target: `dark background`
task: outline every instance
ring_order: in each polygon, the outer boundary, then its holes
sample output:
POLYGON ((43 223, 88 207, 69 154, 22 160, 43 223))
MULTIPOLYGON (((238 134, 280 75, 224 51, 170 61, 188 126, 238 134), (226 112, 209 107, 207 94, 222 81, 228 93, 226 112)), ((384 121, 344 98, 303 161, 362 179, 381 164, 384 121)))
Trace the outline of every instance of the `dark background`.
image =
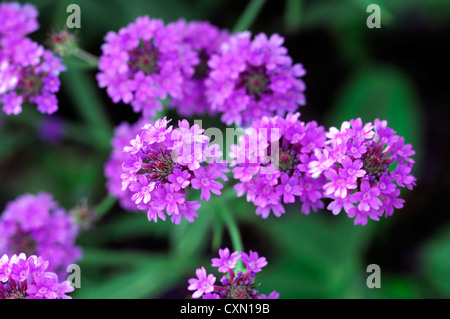
MULTIPOLYGON (((238 222, 245 249, 257 250, 270 264, 256 277, 261 283, 261 292, 279 291, 283 298, 450 298, 450 233, 447 203, 449 194, 449 88, 448 68, 450 25, 450 3, 445 1, 351 1, 278 1, 268 0, 249 28, 253 33, 278 33, 285 38, 285 45, 294 61, 302 63, 306 69, 307 105, 300 109, 303 121, 315 120, 326 127, 339 126, 342 121, 360 117, 366 122, 384 118, 416 151, 413 173, 417 178, 417 187, 402 193, 406 206, 380 222, 370 221, 366 227, 357 226, 343 213, 336 216, 325 210, 305 216, 297 205, 290 205, 285 215, 264 220, 254 214, 255 207, 240 198, 227 203, 238 222), (370 2, 381 6, 381 29, 370 29, 366 26, 367 6, 370 2), (368 289, 366 266, 374 263, 381 267, 381 289, 368 289)), ((61 75, 62 85, 58 95, 60 110, 55 114, 65 122, 64 137, 54 144, 39 137, 39 127, 45 118, 30 105, 18 116, 0 117, 0 209, 20 194, 48 191, 67 211, 86 200, 93 208, 106 196, 103 166, 109 155, 112 129, 123 120, 134 122, 139 118, 128 105, 112 103, 104 90, 96 86, 94 69, 74 58, 65 58, 68 71, 61 75)), ((203 205, 198 219, 192 224, 173 225, 168 222, 151 223, 142 215, 124 211, 117 205, 90 229, 80 233, 78 244, 83 246, 84 258, 79 262, 82 272, 82 288, 72 295, 77 298, 188 298, 187 281, 202 264, 211 271, 209 260, 217 255, 217 247, 211 244, 215 231, 216 202, 203 205)), ((30 36, 44 45, 50 31, 63 27, 69 14, 65 12, 68 4, 77 2, 81 9, 81 28, 75 32, 82 48, 98 56, 104 35, 110 30, 117 31, 141 15, 164 19, 167 23, 183 17, 187 20, 206 20, 231 32, 249 3, 237 0, 95 1, 31 1, 40 11, 40 29, 30 36)), ((203 126, 220 126, 218 117, 203 116, 203 126)), ((221 247, 232 246, 228 233, 224 228, 221 247)), ((174 111, 168 111, 168 117, 177 117, 174 111)))

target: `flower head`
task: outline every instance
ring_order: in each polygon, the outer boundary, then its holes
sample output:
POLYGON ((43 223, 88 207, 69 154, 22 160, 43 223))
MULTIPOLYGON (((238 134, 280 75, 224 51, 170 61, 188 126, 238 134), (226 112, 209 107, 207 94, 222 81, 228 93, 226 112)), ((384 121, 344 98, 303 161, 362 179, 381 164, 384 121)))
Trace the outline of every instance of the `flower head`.
POLYGON ((280 295, 274 290, 268 297, 263 294, 259 295, 259 291, 255 289, 260 285, 255 281, 256 273, 261 271, 263 267, 267 265, 266 257, 259 257, 258 253, 251 251, 247 254, 243 252, 236 251, 230 254, 229 248, 219 249, 219 258, 213 258, 211 266, 218 267, 218 271, 226 274, 220 280, 221 285, 215 284, 216 280, 215 276, 211 274, 207 274, 206 269, 202 267, 196 270, 197 278, 192 278, 188 280, 189 285, 187 290, 194 291, 192 298, 215 299, 277 299, 280 295), (236 269, 238 261, 242 261, 246 267, 245 273, 236 269))
POLYGON ((195 61, 194 65, 184 63, 185 67, 182 70, 183 79, 182 92, 182 97, 175 97, 170 100, 169 106, 177 109, 178 113, 183 116, 190 116, 194 114, 202 114, 206 112, 210 114, 214 114, 211 109, 205 93, 205 82, 209 75, 210 69, 208 62, 212 55, 219 52, 221 44, 228 39, 229 35, 227 31, 221 30, 207 21, 193 21, 187 22, 183 19, 179 19, 178 21, 168 24, 167 28, 174 29, 180 36, 180 50, 183 54, 182 59, 195 61), (185 47, 189 49, 182 49, 185 47))
POLYGON ((210 152, 209 138, 203 134, 204 130, 197 125, 190 126, 186 120, 179 121, 178 128, 174 129, 169 120, 162 118, 153 123, 147 123, 142 125, 135 138, 128 142, 132 146, 123 146, 124 156, 122 167, 123 173, 116 171, 116 175, 122 177, 122 190, 126 191, 129 198, 134 204, 135 209, 146 211, 149 220, 165 219, 167 213, 173 223, 179 224, 183 215, 190 223, 198 216, 195 211, 201 206, 197 201, 187 201, 187 192, 191 189, 201 189, 200 200, 210 200, 211 193, 219 195, 223 186, 218 180, 226 180, 225 174, 228 170, 227 166, 218 159, 223 155, 219 151, 214 154, 210 152))
POLYGON ((107 93, 115 104, 121 101, 132 106, 134 112, 142 112, 145 118, 154 116, 156 110, 161 110, 162 106, 161 101, 168 97, 175 98, 182 98, 183 77, 183 71, 192 69, 198 61, 197 56, 191 52, 191 47, 181 44, 181 36, 176 28, 170 28, 164 25, 163 21, 159 19, 151 19, 147 16, 139 17, 133 22, 122 28, 117 33, 110 30, 105 37, 105 42, 102 46, 102 54, 99 61, 99 72, 97 76, 99 87, 107 87, 107 93))
POLYGON ((51 264, 40 256, 32 255, 27 258, 24 253, 20 253, 19 255, 15 254, 10 257, 6 254, 2 255, 0 262, 0 299, 70 299, 71 297, 65 294, 75 290, 68 281, 59 282, 57 274, 48 270, 48 268, 51 264))
POLYGON ((276 33, 269 37, 262 33, 255 36, 252 41, 250 31, 246 31, 232 35, 221 46, 220 51, 212 56, 208 62, 208 66, 211 70, 206 81, 207 96, 212 111, 222 113, 222 121, 228 124, 233 123, 246 126, 253 120, 264 116, 283 115, 287 112, 294 112, 300 105, 305 105, 305 98, 304 93, 305 85, 301 78, 306 72, 301 64, 292 64, 292 60, 287 54, 287 49, 282 46, 284 39, 276 33))
POLYGON ((247 201, 251 201, 257 206, 256 213, 264 218, 268 217, 271 211, 278 217, 285 212, 283 204, 293 203, 298 199, 302 204, 302 212, 308 214, 312 208, 315 212, 324 205, 321 200, 323 196, 322 188, 324 181, 323 177, 314 178, 307 168, 308 164, 316 159, 317 150, 325 146, 326 137, 324 128, 313 122, 306 123, 299 120, 300 113, 289 113, 286 117, 274 116, 255 120, 250 127, 246 130, 246 134, 239 137, 237 145, 232 145, 230 156, 233 160, 231 164, 233 171, 234 178, 241 182, 234 186, 239 196, 246 194, 247 201))
POLYGON ((59 74, 66 69, 59 58, 55 57, 51 51, 45 50, 42 46, 25 36, 39 28, 37 17, 38 13, 35 7, 29 4, 21 5, 17 3, 1 3, 0 8, 0 19, 1 23, 0 32, 0 104, 4 113, 18 115, 22 110, 22 104, 27 101, 36 105, 39 112, 46 114, 52 114, 58 110, 58 102, 55 94, 60 90, 59 74))
POLYGON ((55 202, 50 194, 42 192, 36 195, 25 194, 8 203, 5 210, 0 217, 0 251, 11 254, 23 252, 27 254, 38 254, 50 262, 49 271, 55 272, 61 275, 66 273, 67 266, 73 263, 81 257, 81 249, 74 245, 78 234, 78 228, 72 216, 68 214, 55 202))
POLYGON ((398 198, 401 186, 410 189, 415 185, 415 177, 411 175, 411 169, 415 161, 409 157, 415 154, 410 144, 404 144, 404 138, 396 135, 394 130, 387 126, 387 121, 381 121, 377 119, 372 123, 363 124, 360 118, 342 124, 340 129, 332 127, 327 134, 327 144, 323 149, 317 159, 309 163, 309 172, 315 176, 323 175, 327 181, 323 186, 324 195, 334 200, 326 207, 336 215, 344 208, 349 217, 355 218, 354 224, 366 225, 368 218, 378 220, 385 212, 385 217, 392 215, 394 209, 403 207, 403 200, 398 198))

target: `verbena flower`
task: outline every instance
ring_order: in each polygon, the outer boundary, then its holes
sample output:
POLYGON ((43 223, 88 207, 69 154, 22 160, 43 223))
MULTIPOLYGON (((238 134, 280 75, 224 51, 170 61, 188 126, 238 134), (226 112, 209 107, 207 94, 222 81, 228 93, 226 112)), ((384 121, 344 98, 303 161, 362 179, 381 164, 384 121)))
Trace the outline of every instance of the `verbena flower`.
MULTIPOLYGON (((135 163, 130 157, 128 153, 123 151, 124 147, 129 145, 130 141, 136 137, 141 130, 141 128, 144 124, 144 120, 140 120, 133 124, 126 122, 121 123, 114 129, 114 135, 111 141, 112 150, 109 157, 104 166, 104 174, 106 178, 106 186, 108 193, 117 198, 120 206, 124 209, 130 211, 135 211, 137 210, 135 202, 131 198, 133 194, 129 189, 122 190, 122 182, 121 175, 117 173, 122 171, 122 164, 129 165, 139 164, 139 157, 135 163)), ((140 165, 134 168, 136 172, 141 168, 140 165)))
MULTIPOLYGON (((206 91, 205 82, 209 75, 210 69, 208 66, 208 62, 212 55, 218 53, 221 45, 229 36, 228 32, 217 27, 206 21, 194 21, 186 22, 183 18, 168 24, 167 28, 174 29, 176 33, 180 35, 180 42, 179 47, 182 54, 194 55, 197 61, 195 65, 187 65, 188 67, 183 69, 183 73, 182 97, 172 97, 169 102, 169 106, 175 108, 180 116, 191 116, 195 114, 202 114, 206 112, 210 114, 214 114, 210 108, 210 104, 207 100, 205 92, 206 91)), ((194 57, 188 56, 188 60, 194 57)))
POLYGON ((253 120, 265 116, 284 115, 288 112, 295 112, 299 105, 305 105, 305 84, 301 78, 306 73, 301 63, 293 64, 292 59, 287 53, 287 49, 282 46, 284 39, 277 34, 272 34, 269 39, 264 33, 257 34, 252 41, 250 31, 230 35, 229 40, 222 44, 218 54, 213 54, 208 62, 208 66, 211 70, 206 81, 207 95, 212 111, 222 113, 221 120, 227 124, 234 123, 238 125, 246 126, 253 120))
POLYGON ((134 112, 141 112, 145 118, 153 117, 156 110, 162 110, 161 101, 168 97, 182 98, 183 72, 190 70, 199 62, 198 58, 188 46, 183 46, 180 42, 181 37, 176 28, 167 28, 161 19, 151 19, 147 16, 137 18, 135 22, 129 24, 117 32, 109 31, 105 37, 105 42, 102 46, 102 54, 99 61, 99 72, 97 76, 98 83, 101 88, 106 87, 107 93, 114 103, 123 102, 132 106, 134 112))
POLYGON ((128 191, 128 195, 137 210, 147 211, 147 218, 156 222, 159 219, 166 220, 166 215, 171 217, 172 223, 179 224, 182 217, 192 223, 198 215, 196 211, 200 208, 200 203, 196 201, 187 201, 187 192, 192 188, 201 190, 200 200, 209 200, 212 193, 220 196, 223 186, 218 180, 227 180, 225 173, 229 171, 227 167, 220 159, 222 155, 217 144, 209 145, 209 138, 203 134, 204 130, 197 125, 190 126, 187 120, 178 121, 178 129, 168 124, 172 121, 164 118, 152 123, 148 123, 142 126, 141 129, 123 150, 128 156, 123 162, 122 167, 123 171, 121 175, 123 191, 128 191))
POLYGON ((0 20, 2 24, 0 28, 0 104, 4 113, 8 115, 21 113, 23 102, 35 103, 39 112, 46 114, 52 114, 58 110, 58 102, 55 94, 59 91, 60 83, 59 74, 66 70, 60 59, 56 57, 49 51, 30 39, 25 35, 38 29, 37 11, 33 6, 26 4, 22 6, 17 3, 1 3, 0 8, 0 20))
POLYGON ((411 145, 404 143, 404 138, 396 135, 394 130, 387 126, 387 121, 375 120, 373 124, 369 122, 363 125, 362 119, 358 118, 343 123, 340 129, 332 127, 327 134, 327 144, 323 150, 316 150, 316 160, 309 163, 309 172, 314 176, 323 175, 327 181, 323 187, 324 195, 333 200, 327 207, 336 216, 343 208, 350 218, 355 218, 354 224, 366 225, 368 218, 378 221, 383 214, 387 217, 393 214, 394 208, 402 208, 405 200, 398 198, 401 188, 412 189, 415 184, 416 178, 410 174, 415 160, 409 157, 416 154, 411 145))
POLYGON ((218 267, 218 271, 225 274, 220 280, 220 284, 216 283, 216 277, 212 274, 207 274, 206 269, 202 267, 196 270, 196 274, 197 278, 192 278, 188 280, 189 285, 187 290, 194 291, 192 298, 215 299, 277 299, 280 295, 274 290, 268 297, 263 294, 260 295, 257 289, 259 283, 255 282, 256 273, 260 272, 268 264, 265 257, 260 257, 258 253, 250 250, 249 254, 236 251, 230 254, 229 248, 219 249, 219 258, 213 258, 211 267, 218 267), (245 273, 236 270, 238 261, 242 261, 246 269, 245 273))
POLYGON ((290 113, 284 118, 279 116, 265 117, 259 120, 255 120, 252 124, 238 140, 238 145, 232 145, 230 155, 233 160, 230 165, 233 169, 233 177, 241 182, 234 185, 239 197, 246 194, 246 200, 252 202, 257 206, 256 213, 266 219, 272 211, 277 217, 285 213, 284 204, 293 203, 298 199, 302 204, 302 212, 308 215, 311 209, 316 211, 324 205, 321 200, 324 181, 323 177, 314 178, 308 171, 309 162, 316 160, 315 150, 324 147, 326 139, 325 130, 314 121, 306 123, 299 120, 300 113, 290 113))
POLYGON ((82 257, 81 247, 75 246, 75 242, 78 235, 78 227, 71 215, 70 215, 53 200, 52 195, 42 192, 36 195, 30 194, 25 194, 8 203, 4 211, 0 217, 0 251, 4 253, 12 254, 24 252, 28 255, 34 254, 39 255, 50 262, 49 271, 55 272, 59 274, 66 274, 66 267, 82 257))
POLYGON ((5 36, 12 37, 23 37, 30 33, 34 32, 39 28, 39 24, 37 20, 38 14, 36 7, 30 4, 21 4, 17 2, 4 2, 0 4, 0 20, 3 22, 0 26, 0 38, 5 36))
POLYGON ((57 274, 49 270, 50 262, 40 256, 32 255, 27 258, 25 253, 21 253, 9 256, 4 253, 0 259, 0 299, 71 299, 71 297, 66 295, 74 290, 69 281, 59 282, 57 274))

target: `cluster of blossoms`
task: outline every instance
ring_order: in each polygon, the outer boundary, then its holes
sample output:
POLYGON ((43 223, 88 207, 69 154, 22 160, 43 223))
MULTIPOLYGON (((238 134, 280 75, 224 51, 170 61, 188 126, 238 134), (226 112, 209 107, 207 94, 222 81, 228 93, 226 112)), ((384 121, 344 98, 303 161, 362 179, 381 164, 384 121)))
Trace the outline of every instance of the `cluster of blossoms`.
POLYGON ((39 25, 37 21, 38 12, 34 6, 27 4, 21 5, 17 2, 0 4, 0 45, 0 104, 4 113, 18 115, 22 110, 22 104, 27 101, 36 104, 39 112, 50 115, 58 110, 58 102, 55 94, 59 91, 60 83, 59 76, 60 72, 65 71, 65 67, 59 58, 55 57, 51 51, 45 49, 40 45, 30 39, 26 35, 38 29, 39 25))
POLYGON ((145 118, 154 116, 156 110, 161 110, 162 100, 169 98, 169 106, 177 108, 180 114, 186 116, 208 112, 209 114, 222 113, 222 120, 228 124, 248 125, 251 120, 275 113, 282 115, 289 111, 294 112, 299 105, 305 104, 305 85, 301 78, 305 73, 302 64, 293 64, 286 48, 282 46, 284 39, 276 33, 269 38, 264 33, 258 34, 252 41, 250 31, 230 35, 227 31, 221 30, 207 22, 192 21, 188 23, 182 19, 166 25, 160 20, 143 16, 116 32, 110 32, 106 35, 102 50, 97 78, 100 87, 106 87, 108 94, 114 103, 121 102, 132 105, 134 112, 141 112, 145 118))
POLYGON ((187 189, 192 188, 201 190, 200 200, 209 200, 212 193, 220 196, 223 186, 217 179, 227 180, 225 173, 229 171, 226 164, 220 160, 222 155, 217 144, 209 145, 209 137, 203 134, 204 130, 196 123, 191 127, 186 119, 179 121, 178 128, 174 129, 172 125, 168 126, 170 121, 165 118, 158 119, 154 124, 148 123, 143 126, 141 130, 124 150, 128 155, 122 166, 124 172, 121 176, 122 182, 122 190, 130 190, 131 200, 135 203, 137 210, 146 210, 148 219, 156 222, 158 218, 165 220, 164 209, 171 218, 172 223, 179 224, 182 217, 191 222, 199 215, 195 212, 202 205, 197 201, 186 201, 187 189))
POLYGON ((208 66, 208 62, 212 55, 218 53, 222 43, 230 37, 228 32, 220 29, 206 21, 194 21, 187 23, 185 20, 181 19, 168 25, 167 28, 176 29, 175 33, 179 35, 182 46, 187 47, 181 51, 185 54, 194 51, 197 60, 194 66, 194 73, 189 67, 187 72, 183 72, 183 80, 181 96, 171 98, 169 102, 169 106, 175 108, 180 116, 190 116, 196 114, 200 114, 207 113, 211 115, 215 113, 211 109, 205 93, 206 91, 205 81, 209 75, 210 69, 208 66))
POLYGON ((220 52, 212 56, 207 65, 211 68, 209 77, 206 81, 207 97, 213 111, 223 112, 222 121, 226 123, 246 126, 256 119, 275 114, 283 116, 287 112, 295 112, 299 106, 305 104, 305 84, 300 78, 306 74, 302 65, 298 63, 293 65, 291 57, 287 55, 287 49, 282 46, 284 39, 276 33, 269 38, 263 33, 256 35, 252 41, 250 31, 246 31, 230 36, 229 40, 222 44, 220 52))
POLYGON ((27 258, 25 253, 13 254, 10 259, 6 253, 0 259, 0 299, 71 299, 71 297, 66 295, 74 290, 69 281, 58 282, 58 275, 48 270, 49 262, 40 256, 32 255, 27 258))
POLYGON ((271 211, 278 217, 285 212, 283 204, 294 203, 297 197, 302 203, 302 212, 308 215, 311 209, 315 211, 324 206, 321 200, 323 196, 322 188, 325 181, 323 177, 315 178, 308 171, 309 162, 317 160, 314 150, 324 147, 326 140, 325 129, 314 121, 306 123, 299 120, 300 113, 289 113, 284 117, 277 116, 271 117, 264 117, 259 120, 255 120, 250 127, 246 129, 245 134, 239 137, 238 145, 232 145, 230 155, 233 160, 230 164, 233 168, 233 177, 241 182, 235 185, 238 197, 247 194, 246 198, 257 206, 256 213, 264 218, 268 217, 271 211))
POLYGON ((82 253, 80 248, 74 245, 78 234, 78 227, 71 215, 67 214, 53 199, 51 195, 43 192, 36 195, 25 194, 8 203, 5 210, 0 216, 0 251, 4 253, 13 254, 22 252, 28 255, 35 254, 40 256, 49 261, 49 270, 60 275, 66 274, 66 267, 81 258, 82 253))
POLYGON ((105 42, 102 46, 102 54, 99 61, 99 72, 97 76, 99 87, 107 87, 107 92, 114 103, 121 102, 132 105, 134 112, 141 112, 145 118, 153 117, 156 110, 162 110, 161 101, 168 97, 181 98, 184 73, 193 75, 195 65, 199 63, 198 57, 193 50, 187 50, 188 46, 182 44, 177 28, 169 28, 165 26, 163 21, 159 19, 151 19, 146 15, 116 32, 110 31, 105 37, 105 42))
POLYGON ((257 273, 261 271, 263 267, 268 264, 265 257, 259 257, 258 253, 250 250, 248 254, 244 252, 240 252, 236 251, 230 254, 230 250, 227 248, 223 249, 219 249, 219 258, 213 258, 211 266, 217 267, 219 272, 226 274, 220 280, 221 285, 215 285, 216 277, 212 274, 207 274, 205 267, 197 268, 196 273, 197 278, 192 278, 188 280, 189 285, 187 290, 194 291, 192 298, 215 299, 278 299, 280 294, 274 291, 268 295, 260 294, 256 288, 260 285, 254 281, 257 273), (235 270, 238 261, 243 262, 246 268, 245 273, 235 270))
POLYGON ((411 190, 415 183, 415 177, 411 175, 411 169, 415 161, 409 157, 416 154, 409 143, 405 145, 404 138, 397 135, 395 131, 387 126, 387 121, 375 120, 373 124, 369 122, 363 125, 363 121, 359 118, 343 122, 340 130, 332 126, 327 134, 327 145, 321 150, 314 151, 318 159, 309 163, 309 171, 314 177, 324 176, 327 182, 323 186, 324 195, 332 200, 328 207, 336 216, 343 208, 350 218, 355 217, 355 224, 365 225, 369 218, 378 221, 383 214, 387 217, 392 215, 395 208, 402 208, 405 200, 398 198, 401 188, 405 187, 411 190))

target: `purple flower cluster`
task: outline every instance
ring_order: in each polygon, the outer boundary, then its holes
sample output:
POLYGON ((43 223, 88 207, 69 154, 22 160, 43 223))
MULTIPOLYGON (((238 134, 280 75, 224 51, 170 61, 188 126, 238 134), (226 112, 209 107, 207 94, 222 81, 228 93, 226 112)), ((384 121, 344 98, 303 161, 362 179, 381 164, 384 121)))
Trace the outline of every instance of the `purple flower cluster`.
POLYGON ((176 108, 178 113, 182 116, 188 116, 206 113, 213 114, 205 93, 206 89, 205 82, 209 75, 210 68, 208 66, 208 62, 212 55, 218 53, 221 45, 229 36, 228 32, 220 29, 206 21, 192 21, 187 23, 185 20, 181 19, 167 25, 168 28, 176 29, 176 34, 179 34, 181 43, 180 48, 187 47, 180 52, 189 52, 189 55, 193 51, 196 56, 197 61, 194 67, 194 73, 190 67, 187 72, 183 72, 182 96, 178 97, 173 97, 169 102, 169 106, 176 108))
POLYGON ((55 272, 61 275, 66 273, 66 267, 81 258, 81 249, 74 245, 78 234, 78 227, 71 216, 55 202, 50 194, 42 192, 36 195, 25 194, 8 203, 5 210, 0 217, 0 251, 4 253, 15 254, 23 252, 29 255, 34 254, 39 255, 50 262, 49 271, 55 272))
POLYGON ((0 259, 0 299, 72 299, 65 294, 75 291, 69 281, 58 282, 58 276, 56 273, 49 271, 50 262, 40 256, 32 255, 27 258, 23 252, 18 255, 14 254, 10 259, 6 253, 0 259))
POLYGON ((308 215, 311 209, 315 211, 324 206, 321 200, 323 196, 322 188, 325 180, 321 177, 315 178, 308 171, 309 162, 317 160, 314 150, 324 147, 326 140, 325 129, 314 121, 306 123, 299 120, 300 113, 288 113, 285 118, 280 116, 266 117, 254 121, 250 127, 245 130, 246 134, 239 137, 238 145, 231 145, 230 157, 234 159, 231 163, 234 178, 241 182, 234 185, 239 197, 247 193, 246 200, 252 202, 257 206, 256 213, 264 218, 268 217, 271 211, 278 217, 285 212, 283 204, 294 203, 297 197, 302 203, 302 212, 308 215))
POLYGON ((114 103, 121 102, 132 105, 134 112, 141 112, 145 118, 153 117, 156 110, 162 110, 161 101, 169 97, 180 100, 183 96, 183 80, 186 75, 190 77, 195 73, 194 66, 200 62, 197 54, 187 45, 183 43, 179 28, 165 26, 163 21, 159 19, 151 19, 147 16, 137 18, 135 22, 129 24, 117 32, 109 31, 105 37, 105 42, 102 46, 102 54, 99 61, 99 72, 97 76, 98 83, 101 88, 107 87, 107 93, 114 103))
POLYGON ((332 127, 327 134, 327 145, 321 150, 316 150, 316 160, 309 163, 309 172, 316 177, 323 174, 327 181, 323 187, 324 195, 333 201, 326 207, 337 216, 343 208, 350 218, 355 217, 355 224, 365 225, 369 218, 378 221, 383 214, 387 217, 392 215, 395 208, 399 209, 403 207, 404 200, 399 198, 401 188, 405 187, 411 190, 415 184, 416 178, 410 174, 415 160, 410 158, 415 152, 410 144, 404 144, 404 138, 397 135, 395 131, 387 126, 387 121, 375 120, 373 124, 370 122, 363 125, 362 119, 358 118, 343 122, 340 129, 332 127))
POLYGON ((122 180, 120 174, 116 173, 122 171, 122 163, 129 158, 129 154, 123 151, 124 147, 129 145, 130 141, 136 137, 140 132, 144 122, 141 120, 133 124, 125 122, 120 123, 114 130, 114 135, 111 141, 112 150, 108 160, 104 166, 104 174, 106 178, 106 186, 108 193, 117 198, 118 198, 119 204, 123 209, 130 211, 136 211, 136 206, 135 201, 131 200, 133 193, 128 189, 122 190, 122 180))
POLYGON ((226 164, 220 160, 222 155, 217 144, 209 145, 209 138, 203 134, 204 130, 197 124, 190 126, 187 120, 179 120, 178 127, 174 129, 172 125, 168 126, 170 121, 165 118, 159 119, 154 123, 146 123, 141 130, 124 150, 128 154, 128 158, 123 162, 122 186, 122 190, 129 190, 131 194, 131 199, 135 204, 137 209, 147 211, 148 220, 167 219, 164 210, 171 219, 172 223, 179 224, 183 216, 187 221, 192 222, 199 215, 195 212, 201 207, 199 201, 186 201, 187 190, 191 188, 201 190, 200 200, 209 200, 212 193, 220 196, 223 186, 217 179, 227 180, 225 173, 229 171, 226 164))
POLYGON ((244 252, 240 252, 236 251, 230 254, 230 250, 227 248, 223 249, 219 249, 219 258, 213 258, 211 266, 217 267, 219 272, 225 274, 220 281, 221 285, 215 285, 216 277, 212 274, 207 274, 205 267, 197 268, 196 273, 197 278, 192 278, 188 280, 189 285, 187 290, 194 291, 192 298, 215 299, 278 299, 280 294, 274 291, 267 296, 264 294, 259 295, 257 288, 259 284, 255 282, 256 273, 260 272, 264 266, 268 264, 265 257, 259 257, 258 253, 250 250, 248 254, 244 252), (243 262, 246 268, 245 274, 241 271, 235 271, 238 261, 243 262))
POLYGON ((273 34, 269 38, 263 33, 256 35, 252 41, 250 31, 246 31, 229 36, 229 40, 222 44, 220 52, 212 56, 207 65, 211 68, 209 77, 206 81, 207 95, 212 111, 222 112, 222 122, 246 126, 253 120, 276 114, 282 116, 289 112, 295 112, 299 106, 306 103, 304 92, 305 86, 304 82, 300 79, 306 72, 301 64, 293 64, 291 57, 287 55, 287 49, 282 45, 285 39, 277 34, 273 34))
POLYGON ((39 112, 50 115, 58 110, 58 102, 55 94, 59 91, 60 83, 59 76, 60 72, 65 71, 65 67, 59 58, 55 57, 51 51, 46 50, 40 45, 25 36, 38 29, 39 25, 37 21, 38 12, 34 6, 27 4, 23 5, 15 3, 0 3, 0 43, 0 104, 4 113, 8 115, 21 113, 23 103, 27 101, 36 104, 39 112))
POLYGON ((121 102, 132 105, 134 112, 142 112, 145 118, 153 117, 156 110, 162 110, 162 100, 169 99, 169 106, 176 108, 181 115, 186 116, 208 112, 209 114, 222 113, 222 121, 228 124, 248 125, 251 120, 275 114, 283 115, 287 112, 294 112, 299 106, 305 104, 305 85, 301 78, 306 73, 301 63, 293 64, 292 59, 287 54, 287 49, 282 46, 284 39, 277 34, 267 37, 263 32, 251 39, 251 33, 247 31, 230 35, 227 31, 219 29, 208 22, 198 21, 187 22, 182 19, 165 25, 162 21, 144 16, 116 32, 110 32, 106 35, 99 64, 98 83, 101 88, 107 87, 107 92, 114 103, 121 102))

